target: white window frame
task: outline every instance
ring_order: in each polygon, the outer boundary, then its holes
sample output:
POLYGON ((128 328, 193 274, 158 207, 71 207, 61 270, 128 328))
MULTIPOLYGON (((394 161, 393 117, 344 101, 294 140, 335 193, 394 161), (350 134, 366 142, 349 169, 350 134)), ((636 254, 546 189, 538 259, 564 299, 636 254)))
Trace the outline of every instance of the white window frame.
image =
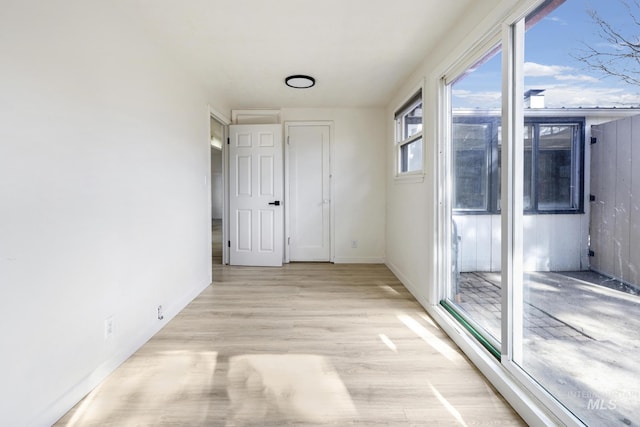
POLYGON ((524 142, 521 136, 524 134, 524 105, 521 101, 524 97, 524 83, 525 23, 526 13, 503 24, 502 30, 503 56, 502 69, 503 73, 502 136, 502 191, 501 195, 502 213, 502 283, 507 283, 506 290, 502 296, 502 364, 507 371, 566 426, 580 426, 585 425, 552 395, 548 392, 515 361, 522 360, 523 345, 522 338, 524 308, 523 303, 523 196, 524 142))
POLYGON ((584 426, 582 422, 551 395, 514 361, 521 357, 522 348, 521 335, 513 332, 522 328, 523 301, 522 296, 522 199, 523 141, 517 136, 522 135, 524 124, 523 98, 524 18, 544 0, 521 0, 517 6, 496 18, 496 24, 490 27, 465 52, 458 52, 450 57, 449 65, 433 76, 438 95, 437 126, 437 144, 438 148, 437 179, 438 203, 436 209, 436 230, 438 253, 436 284, 433 290, 433 305, 427 306, 430 313, 473 362, 525 419, 533 425, 549 425, 584 426), (437 304, 439 300, 446 299, 450 286, 451 244, 450 240, 451 186, 452 174, 449 164, 451 133, 449 127, 451 116, 449 109, 451 100, 449 86, 470 66, 486 53, 490 46, 499 41, 502 46, 502 72, 503 76, 502 97, 502 157, 503 161, 501 202, 502 208, 502 281, 507 284, 502 301, 502 321, 501 360, 496 359, 442 307, 437 304))
POLYGON ((395 110, 393 121, 394 125, 394 134, 396 166, 395 178, 400 180, 422 182, 424 178, 424 158, 425 152, 424 129, 424 98, 422 84, 416 90, 412 91, 412 95, 406 98, 399 108, 395 110), (403 170, 403 159, 402 150, 420 139, 422 146, 421 155, 419 159, 420 163, 420 167, 414 170, 403 170), (422 105, 423 111, 420 130, 418 132, 405 136, 403 130, 403 122, 402 118, 409 112, 419 105, 422 105))

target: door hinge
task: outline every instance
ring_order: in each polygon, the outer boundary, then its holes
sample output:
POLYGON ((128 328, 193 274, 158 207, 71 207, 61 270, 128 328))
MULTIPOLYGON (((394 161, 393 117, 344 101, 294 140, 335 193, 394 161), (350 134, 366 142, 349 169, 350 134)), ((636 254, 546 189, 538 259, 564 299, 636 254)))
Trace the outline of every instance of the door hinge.
POLYGON ((287 237, 287 245, 290 245, 290 237, 287 237))
POLYGON ((228 136, 227 141, 228 146, 230 143, 230 139, 228 136))
POLYGON ((590 139, 590 144, 592 145, 597 143, 597 137, 593 137, 593 135, 590 139))
POLYGON ((588 256, 590 257, 594 257, 595 256, 595 252, 593 250, 589 250, 588 252, 588 256))
POLYGON ((287 136, 287 144, 291 145, 290 144, 290 136, 287 136))
POLYGON ((596 196, 592 194, 590 194, 589 197, 589 201, 593 202, 596 201, 596 196))
POLYGON ((231 247, 231 243, 229 239, 228 241, 228 247, 230 248, 231 247))

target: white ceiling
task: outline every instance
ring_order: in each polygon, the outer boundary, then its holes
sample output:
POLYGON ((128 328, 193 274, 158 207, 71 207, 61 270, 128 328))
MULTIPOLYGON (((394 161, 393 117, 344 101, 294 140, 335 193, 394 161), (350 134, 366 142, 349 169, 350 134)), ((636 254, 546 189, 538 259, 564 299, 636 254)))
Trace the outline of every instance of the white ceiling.
POLYGON ((425 58, 428 53, 471 4, 472 0, 167 0, 120 0, 127 14, 161 44, 169 49, 175 57, 197 73, 222 102, 234 108, 307 107, 370 107, 387 105, 393 91, 425 58), (293 89, 284 85, 284 78, 292 74, 309 74, 317 79, 316 87, 307 90, 293 89))

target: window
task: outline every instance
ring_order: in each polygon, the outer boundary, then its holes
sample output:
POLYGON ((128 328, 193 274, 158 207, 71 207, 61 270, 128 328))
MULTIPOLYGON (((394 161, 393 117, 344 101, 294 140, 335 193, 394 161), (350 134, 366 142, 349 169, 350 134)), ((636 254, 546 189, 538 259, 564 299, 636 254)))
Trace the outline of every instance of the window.
POLYGON ((485 117, 455 118, 452 128, 453 152, 453 158, 455 174, 454 185, 454 209, 459 211, 478 212, 492 211, 491 207, 495 205, 496 191, 490 187, 500 181, 496 168, 498 157, 495 152, 498 139, 499 122, 500 117, 485 117))
POLYGON ((578 210, 582 185, 577 185, 580 177, 580 158, 578 151, 582 144, 579 143, 582 125, 581 123, 556 124, 548 124, 543 123, 530 125, 534 128, 534 145, 537 156, 536 162, 538 175, 537 180, 536 204, 539 211, 578 210))
MULTIPOLYGON (((531 117, 525 118, 524 137, 524 196, 523 205, 525 213, 582 213, 582 172, 584 136, 584 118, 568 119, 551 119, 531 117)), ((454 209, 459 212, 480 213, 498 213, 500 209, 500 140, 501 126, 499 117, 454 115, 452 130, 453 156, 455 165, 454 192, 454 209)))
POLYGON ((421 171, 423 167, 422 140, 423 112, 421 91, 416 94, 401 108, 395 113, 396 133, 396 142, 398 154, 398 173, 400 174, 421 171))

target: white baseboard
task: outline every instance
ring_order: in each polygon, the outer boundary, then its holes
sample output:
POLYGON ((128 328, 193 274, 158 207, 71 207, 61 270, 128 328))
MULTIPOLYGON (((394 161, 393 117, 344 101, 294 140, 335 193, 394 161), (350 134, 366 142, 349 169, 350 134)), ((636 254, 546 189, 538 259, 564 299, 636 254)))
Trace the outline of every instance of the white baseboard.
POLYGON ((336 264, 385 264, 385 257, 336 257, 333 262, 336 264))
POLYGON ((144 331, 122 345, 120 350, 116 351, 93 371, 77 384, 65 392, 53 403, 31 421, 27 426, 34 427, 52 426, 56 422, 97 386, 166 325, 173 318, 211 284, 196 287, 172 304, 165 307, 163 322, 152 322, 144 331))
POLYGON ((421 294, 418 290, 418 287, 414 285, 411 281, 402 274, 399 268, 396 267, 393 263, 387 262, 386 265, 392 272, 400 281, 403 285, 416 299, 422 306, 426 308, 430 304, 421 294))

